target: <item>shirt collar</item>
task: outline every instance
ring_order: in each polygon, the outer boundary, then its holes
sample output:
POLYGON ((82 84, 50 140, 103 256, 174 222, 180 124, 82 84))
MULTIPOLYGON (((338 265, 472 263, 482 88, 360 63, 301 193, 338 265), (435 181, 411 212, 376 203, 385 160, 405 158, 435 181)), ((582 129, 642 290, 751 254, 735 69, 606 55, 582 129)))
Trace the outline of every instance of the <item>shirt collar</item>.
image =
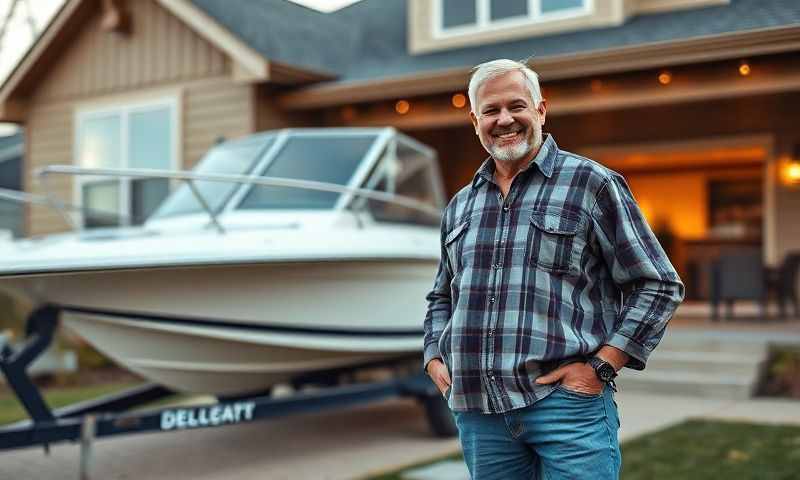
MULTIPOLYGON (((554 138, 551 134, 547 133, 537 154, 520 172, 526 171, 535 163, 544 176, 548 178, 552 176, 558 149, 557 145, 554 138)), ((485 181, 492 181, 495 168, 493 157, 489 156, 482 164, 477 171, 473 178, 472 187, 475 188, 479 186, 485 181)))

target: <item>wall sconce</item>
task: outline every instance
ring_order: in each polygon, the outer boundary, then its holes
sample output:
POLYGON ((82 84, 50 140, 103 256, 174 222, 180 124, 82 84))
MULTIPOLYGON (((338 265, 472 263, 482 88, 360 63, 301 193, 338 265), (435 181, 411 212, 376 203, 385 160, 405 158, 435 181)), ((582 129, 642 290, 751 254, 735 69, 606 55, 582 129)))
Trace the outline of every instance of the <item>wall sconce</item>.
POLYGON ((781 168, 781 178, 783 183, 788 186, 800 186, 800 144, 795 144, 793 151, 793 156, 784 162, 781 168))

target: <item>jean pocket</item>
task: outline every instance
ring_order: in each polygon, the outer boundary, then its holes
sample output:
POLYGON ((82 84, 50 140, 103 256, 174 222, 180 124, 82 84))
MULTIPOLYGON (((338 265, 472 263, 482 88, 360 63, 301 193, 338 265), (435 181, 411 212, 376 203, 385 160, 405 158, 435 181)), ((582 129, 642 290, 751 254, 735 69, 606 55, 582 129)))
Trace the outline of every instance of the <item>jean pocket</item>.
POLYGON ((604 384, 602 391, 596 394, 581 392, 574 390, 570 389, 562 384, 558 383, 555 388, 560 391, 564 393, 568 396, 572 397, 586 400, 599 399, 603 397, 603 392, 605 388, 604 384))

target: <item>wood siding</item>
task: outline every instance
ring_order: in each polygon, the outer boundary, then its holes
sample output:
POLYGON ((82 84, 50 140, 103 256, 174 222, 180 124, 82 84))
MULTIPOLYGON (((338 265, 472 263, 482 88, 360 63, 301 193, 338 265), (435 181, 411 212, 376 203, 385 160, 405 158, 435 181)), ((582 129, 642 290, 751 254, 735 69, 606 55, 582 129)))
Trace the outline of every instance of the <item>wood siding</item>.
MULTIPOLYGON (((131 33, 125 36, 100 29, 100 12, 87 22, 84 29, 60 53, 59 58, 40 79, 31 96, 29 115, 26 120, 27 146, 24 170, 24 188, 33 193, 44 193, 33 174, 36 169, 45 165, 73 163, 76 111, 95 106, 111 107, 137 101, 174 96, 178 101, 179 160, 184 168, 191 168, 219 138, 233 139, 256 131, 255 86, 233 82, 230 59, 151 0, 124 2, 131 19, 131 33)), ((68 227, 56 212, 46 207, 29 207, 26 223, 27 235, 40 235, 64 230, 68 227)), ((51 180, 51 191, 64 201, 73 201, 73 179, 65 176, 53 176, 51 180)))
POLYGON ((254 86, 232 84, 228 78, 218 80, 186 88, 183 104, 183 168, 192 168, 207 150, 220 139, 230 140, 256 131, 254 109, 254 86))
POLYGON ((101 30, 101 15, 97 15, 88 22, 83 30, 63 52, 59 60, 39 86, 36 95, 37 101, 54 101, 126 91, 157 85, 223 75, 230 71, 231 66, 225 55, 192 31, 152 0, 139 0, 125 3, 131 22, 131 31, 128 35, 101 30))

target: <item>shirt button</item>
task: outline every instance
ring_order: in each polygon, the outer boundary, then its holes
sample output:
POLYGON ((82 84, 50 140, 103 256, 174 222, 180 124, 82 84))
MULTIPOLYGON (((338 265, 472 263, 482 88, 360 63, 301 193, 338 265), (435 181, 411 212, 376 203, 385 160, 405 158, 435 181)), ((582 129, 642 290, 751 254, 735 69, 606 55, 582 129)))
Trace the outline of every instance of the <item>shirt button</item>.
POLYGON ((504 212, 508 212, 510 209, 510 207, 508 206, 504 206, 503 209, 504 212))
POLYGON ((489 336, 493 336, 494 332, 493 328, 492 330, 489 330, 488 334, 489 336))
POLYGON ((489 297, 489 303, 495 303, 495 298, 496 297, 493 296, 489 297))
POLYGON ((496 269, 498 269, 502 268, 502 265, 500 263, 497 263, 492 266, 496 269))

